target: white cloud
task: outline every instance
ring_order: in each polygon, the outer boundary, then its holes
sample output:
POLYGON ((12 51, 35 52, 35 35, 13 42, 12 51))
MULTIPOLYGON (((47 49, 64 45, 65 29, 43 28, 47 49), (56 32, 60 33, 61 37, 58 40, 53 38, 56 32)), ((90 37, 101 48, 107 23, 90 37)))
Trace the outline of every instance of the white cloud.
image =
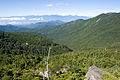
POLYGON ((31 20, 41 20, 41 18, 30 18, 32 19, 28 19, 31 20))
POLYGON ((54 4, 48 4, 45 6, 50 7, 54 6, 52 5, 54 4))
POLYGON ((49 4, 45 5, 48 7, 57 6, 68 6, 68 4, 66 3, 57 3, 53 4, 49 4))
POLYGON ((0 18, 0 20, 26 20, 26 18, 24 17, 15 17, 11 18, 0 18))
POLYGON ((15 22, 8 22, 8 24, 12 24, 16 25, 23 24, 22 22, 17 22, 13 21, 15 22))
POLYGON ((5 23, 7 24, 18 25, 29 24, 32 22, 20 22, 12 21, 10 22, 5 23))
POLYGON ((44 20, 42 16, 41 18, 32 18, 28 20, 38 21, 41 20, 41 21, 44 20))

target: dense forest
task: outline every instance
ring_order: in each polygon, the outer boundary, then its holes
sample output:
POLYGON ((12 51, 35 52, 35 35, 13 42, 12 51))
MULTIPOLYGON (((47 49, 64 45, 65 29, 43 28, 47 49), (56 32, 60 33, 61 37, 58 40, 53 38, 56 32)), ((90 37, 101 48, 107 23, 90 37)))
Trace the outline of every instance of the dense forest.
POLYGON ((82 50, 79 52, 72 52, 64 54, 53 56, 51 57, 50 62, 50 67, 51 72, 55 73, 57 71, 62 72, 60 71, 65 71, 65 73, 54 74, 52 77, 54 80, 82 80, 86 78, 85 76, 89 69, 89 67, 94 65, 100 68, 105 71, 109 72, 111 74, 115 76, 113 77, 107 77, 109 78, 105 79, 105 76, 103 80, 117 80, 120 78, 120 59, 119 61, 120 56, 120 52, 116 52, 116 50, 114 49, 106 49, 108 50, 102 49, 96 49, 94 50, 82 50))
POLYGON ((48 49, 51 45, 53 47, 52 52, 51 50, 52 54, 58 54, 66 52, 72 51, 72 50, 65 46, 54 43, 54 42, 47 38, 45 38, 41 36, 29 34, 23 33, 9 33, 0 31, 0 54, 28 54, 30 53, 35 54, 46 55, 48 51, 48 49))
MULTIPOLYGON (((50 79, 53 80, 82 80, 86 78, 85 76, 89 68, 89 67, 94 65, 102 69, 103 70, 108 72, 114 76, 115 77, 107 76, 105 75, 103 80, 119 80, 120 76, 120 64, 119 57, 120 55, 119 50, 117 53, 115 49, 110 49, 104 50, 98 49, 100 50, 81 50, 81 52, 71 52, 63 54, 54 55, 50 57, 49 66, 51 74, 50 79)), ((43 76, 38 74, 41 72, 47 71, 46 70, 46 57, 43 57, 38 54, 15 54, 17 55, 11 54, 1 54, 0 59, 0 78, 3 80, 11 80, 15 79, 16 80, 43 80, 43 76)))
POLYGON ((33 75, 33 73, 37 73, 39 72, 34 72, 30 70, 35 70, 42 67, 39 66, 43 66, 45 65, 41 64, 40 63, 47 54, 48 52, 49 47, 52 47, 51 54, 52 55, 59 54, 67 52, 71 52, 72 50, 65 46, 57 44, 53 42, 47 38, 45 38, 41 36, 31 34, 23 33, 12 33, 4 32, 0 31, 0 64, 0 79, 4 80, 21 79, 32 79, 31 77, 35 78, 33 77, 37 76, 39 80, 41 77, 41 76, 37 74, 33 75), (27 73, 27 75, 25 76, 23 75, 27 73), (28 75, 28 78, 25 77, 28 75), (31 76, 32 75, 34 76, 31 76))

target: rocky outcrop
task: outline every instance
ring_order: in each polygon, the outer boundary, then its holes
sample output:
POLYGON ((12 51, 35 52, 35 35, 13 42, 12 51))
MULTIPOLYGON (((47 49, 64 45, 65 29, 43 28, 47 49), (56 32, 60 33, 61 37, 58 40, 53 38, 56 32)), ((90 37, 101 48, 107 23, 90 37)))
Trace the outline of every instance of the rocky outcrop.
POLYGON ((56 74, 57 76, 61 74, 65 74, 67 72, 65 68, 63 68, 65 69, 61 71, 57 71, 56 74))
POLYGON ((40 72, 39 75, 41 75, 45 77, 48 77, 48 72, 46 71, 44 72, 40 72))
POLYGON ((84 80, 102 80, 103 76, 103 74, 107 74, 110 75, 110 73, 106 72, 95 66, 91 66, 89 69, 89 70, 86 75, 87 79, 84 80))

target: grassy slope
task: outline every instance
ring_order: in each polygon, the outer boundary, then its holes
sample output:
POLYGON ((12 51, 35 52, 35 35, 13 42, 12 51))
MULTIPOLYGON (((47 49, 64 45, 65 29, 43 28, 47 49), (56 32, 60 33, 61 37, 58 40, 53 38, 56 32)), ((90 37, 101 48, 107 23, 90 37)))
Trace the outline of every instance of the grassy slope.
POLYGON ((120 40, 119 35, 120 37, 120 30, 119 32, 120 26, 120 13, 110 13, 106 14, 102 14, 90 19, 86 20, 79 20, 67 23, 62 25, 54 30, 53 30, 47 34, 49 38, 54 39, 56 42, 64 44, 76 50, 78 50, 82 48, 101 48, 109 46, 115 43, 118 43, 120 40), (99 20, 98 22, 96 21, 99 20))

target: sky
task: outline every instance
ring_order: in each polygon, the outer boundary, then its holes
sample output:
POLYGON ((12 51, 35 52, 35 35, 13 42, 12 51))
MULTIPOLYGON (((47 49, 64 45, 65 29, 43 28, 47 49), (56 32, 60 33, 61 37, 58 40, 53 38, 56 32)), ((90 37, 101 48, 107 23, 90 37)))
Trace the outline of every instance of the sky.
POLYGON ((98 15, 102 13, 115 12, 120 12, 120 0, 0 0, 0 17, 15 16, 19 16, 36 15, 57 15, 55 14, 62 15, 71 15, 88 16, 94 16, 98 15))

